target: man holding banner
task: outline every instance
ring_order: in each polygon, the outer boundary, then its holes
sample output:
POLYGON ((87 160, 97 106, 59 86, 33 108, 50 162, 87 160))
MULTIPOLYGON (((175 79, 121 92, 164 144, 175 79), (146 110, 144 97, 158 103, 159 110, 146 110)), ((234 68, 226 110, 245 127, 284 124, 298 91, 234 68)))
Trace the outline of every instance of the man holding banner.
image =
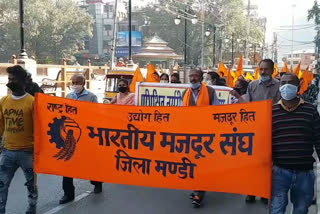
MULTIPOLYGON (((261 61, 259 65, 260 69, 260 79, 258 80, 252 81, 249 85, 247 91, 248 92, 244 95, 245 99, 241 96, 236 96, 239 100, 240 103, 246 102, 250 102, 267 100, 271 99, 275 105, 280 99, 279 84, 280 86, 280 84, 278 80, 272 78, 272 76, 274 69, 274 62, 270 59, 265 59, 261 61)), ((251 203, 255 201, 255 196, 250 195, 246 197, 246 202, 251 203)), ((268 203, 268 200, 264 198, 261 198, 262 202, 266 204, 268 203)), ((234 94, 237 95, 238 93, 234 94)))
MULTIPOLYGON (((84 84, 85 86, 85 77, 81 74, 74 74, 71 79, 72 83, 71 87, 73 91, 71 93, 67 94, 66 98, 77 100, 92 102, 96 103, 98 102, 97 97, 96 95, 89 91, 85 89, 84 84)), ((73 178, 65 177, 63 177, 63 185, 64 195, 59 202, 60 204, 64 204, 74 200, 75 196, 75 188, 73 184, 73 178)), ((94 193, 101 193, 102 191, 102 183, 100 182, 91 181, 91 184, 95 186, 94 191, 94 193)))
MULTIPOLYGON (((214 89, 211 87, 206 86, 204 83, 201 83, 203 79, 203 73, 201 69, 199 68, 192 68, 192 69, 189 76, 191 84, 191 87, 184 91, 182 96, 183 98, 183 106, 202 106, 215 105, 219 105, 219 102, 214 89)), ((205 191, 196 191, 189 196, 193 200, 192 203, 195 208, 199 208, 203 199, 205 195, 205 191)))
POLYGON ((4 149, 2 153, 0 164, 0 214, 6 214, 6 206, 9 186, 13 178, 16 171, 19 167, 22 169, 26 179, 25 185, 28 190, 28 199, 29 207, 25 214, 35 214, 38 195, 35 183, 35 176, 33 168, 34 161, 33 160, 34 139, 33 130, 34 100, 33 96, 25 92, 27 80, 27 73, 20 65, 7 68, 9 82, 8 82, 7 87, 13 92, 0 100, 0 130, 1 136, 3 133, 5 138, 4 149))
POLYGON ((216 94, 214 89, 211 87, 206 86, 204 83, 201 83, 203 79, 203 73, 201 69, 196 67, 191 69, 189 77, 190 78, 191 88, 187 89, 183 94, 183 106, 202 106, 215 105, 219 105, 219 101, 216 94))
POLYGON ((306 102, 298 96, 300 82, 297 76, 293 73, 286 73, 282 76, 280 90, 282 99, 277 104, 273 106, 272 143, 273 164, 272 177, 272 187, 271 214, 284 214, 288 203, 288 193, 290 189, 290 199, 293 204, 293 213, 300 214, 304 214, 308 213, 308 208, 311 206, 314 194, 314 186, 315 176, 313 170, 313 165, 315 161, 313 157, 313 152, 315 148, 319 158, 320 152, 320 118, 317 109, 311 104, 306 102))

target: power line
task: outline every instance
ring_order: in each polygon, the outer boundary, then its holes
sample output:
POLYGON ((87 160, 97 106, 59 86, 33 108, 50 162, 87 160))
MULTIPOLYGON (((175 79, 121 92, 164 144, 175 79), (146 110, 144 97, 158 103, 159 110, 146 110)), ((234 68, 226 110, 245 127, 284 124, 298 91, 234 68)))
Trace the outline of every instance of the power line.
POLYGON ((310 26, 306 27, 294 28, 273 28, 274 30, 283 31, 292 31, 292 30, 296 31, 308 29, 310 28, 314 28, 316 26, 310 26))
MULTIPOLYGON (((314 43, 315 41, 314 40, 310 41, 301 41, 293 40, 294 43, 304 43, 302 44, 309 43, 314 43)), ((287 41, 292 42, 292 40, 290 39, 288 39, 282 36, 278 33, 277 34, 278 36, 283 39, 287 41)))

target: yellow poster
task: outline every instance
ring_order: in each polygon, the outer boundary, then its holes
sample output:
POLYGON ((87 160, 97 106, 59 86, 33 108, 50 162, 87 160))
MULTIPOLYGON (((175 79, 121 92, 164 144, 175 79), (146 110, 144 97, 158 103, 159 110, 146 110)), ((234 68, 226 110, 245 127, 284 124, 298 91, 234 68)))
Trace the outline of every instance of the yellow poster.
MULTIPOLYGON (((141 106, 182 106, 182 98, 183 92, 191 85, 187 84, 179 84, 157 83, 138 83, 136 87, 136 105, 141 106)), ((220 86, 210 86, 215 89, 217 97, 218 97, 220 105, 231 104, 231 101, 229 92, 234 89, 228 87, 220 86)))

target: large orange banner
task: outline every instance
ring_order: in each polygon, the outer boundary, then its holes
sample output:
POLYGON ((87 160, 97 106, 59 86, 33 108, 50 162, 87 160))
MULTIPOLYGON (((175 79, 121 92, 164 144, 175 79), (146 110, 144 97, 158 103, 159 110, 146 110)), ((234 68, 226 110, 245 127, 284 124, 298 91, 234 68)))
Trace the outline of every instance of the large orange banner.
POLYGON ((269 198, 271 194, 271 101, 253 103, 202 107, 160 107, 122 106, 90 103, 37 94, 35 106, 35 172, 40 173, 51 174, 97 181, 143 186, 192 190, 202 190, 254 195, 269 198))

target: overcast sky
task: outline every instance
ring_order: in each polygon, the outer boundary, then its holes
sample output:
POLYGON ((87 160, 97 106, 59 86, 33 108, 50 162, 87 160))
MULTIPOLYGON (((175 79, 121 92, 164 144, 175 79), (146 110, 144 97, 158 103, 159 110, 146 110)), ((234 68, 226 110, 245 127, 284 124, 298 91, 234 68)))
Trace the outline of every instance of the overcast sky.
MULTIPOLYGON (((282 55, 291 52, 291 41, 292 33, 289 29, 292 24, 292 16, 293 12, 292 5, 296 5, 294 9, 294 25, 309 25, 314 24, 313 20, 309 22, 307 20, 307 15, 308 9, 312 8, 314 0, 251 0, 253 4, 258 5, 258 14, 267 18, 267 32, 266 41, 271 44, 274 32, 278 32, 278 36, 279 54, 282 55), (279 30, 281 26, 289 26, 285 28, 288 30, 280 30, 279 30)), ((314 40, 315 33, 314 26, 308 28, 294 31, 294 41, 303 41, 310 42, 314 40)), ((314 49, 314 44, 301 45, 301 43, 294 43, 294 50, 314 49)), ((245 4, 247 4, 248 0, 244 0, 245 4)))

